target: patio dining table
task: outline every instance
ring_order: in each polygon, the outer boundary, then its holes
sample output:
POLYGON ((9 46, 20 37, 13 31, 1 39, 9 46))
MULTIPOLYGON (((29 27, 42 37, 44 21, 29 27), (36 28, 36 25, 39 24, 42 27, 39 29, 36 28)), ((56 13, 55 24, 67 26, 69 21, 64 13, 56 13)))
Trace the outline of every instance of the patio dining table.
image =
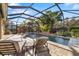
MULTIPOLYGON (((21 35, 15 34, 17 35, 14 35, 10 37, 7 37, 9 38, 5 40, 7 40, 18 41, 19 47, 20 45, 20 50, 24 47, 26 50, 26 54, 24 55, 31 55, 31 56, 35 54, 34 49, 35 42, 38 40, 36 39, 40 37, 39 36, 35 34, 29 34, 29 36, 23 37, 25 36, 21 35), (27 50, 28 50, 28 51, 27 52, 27 50)), ((26 34, 25 33, 25 35, 26 35, 26 34)))

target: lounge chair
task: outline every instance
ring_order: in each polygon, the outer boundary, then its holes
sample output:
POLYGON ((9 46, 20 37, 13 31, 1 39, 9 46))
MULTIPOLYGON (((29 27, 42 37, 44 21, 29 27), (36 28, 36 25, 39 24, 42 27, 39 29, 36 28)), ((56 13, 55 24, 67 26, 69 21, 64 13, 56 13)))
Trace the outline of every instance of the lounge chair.
MULTIPOLYGON (((46 52, 49 53, 49 50, 47 46, 48 37, 40 37, 38 38, 37 39, 37 40, 34 46, 35 48, 35 55, 39 55, 38 54, 46 52)), ((43 55, 44 55, 44 54, 43 53, 43 55)))
POLYGON ((20 50, 20 49, 19 45, 17 41, 6 40, 2 40, 1 42, 0 40, 0 53, 2 56, 7 55, 16 55, 14 56, 22 55, 23 50, 20 50))

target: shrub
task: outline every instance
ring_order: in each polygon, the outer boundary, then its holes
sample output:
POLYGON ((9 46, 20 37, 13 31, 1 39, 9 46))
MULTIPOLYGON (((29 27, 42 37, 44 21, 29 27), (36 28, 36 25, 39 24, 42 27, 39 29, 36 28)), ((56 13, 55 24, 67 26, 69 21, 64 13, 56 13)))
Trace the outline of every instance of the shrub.
POLYGON ((69 32, 58 32, 58 35, 63 36, 65 36, 70 37, 71 35, 71 33, 69 32))

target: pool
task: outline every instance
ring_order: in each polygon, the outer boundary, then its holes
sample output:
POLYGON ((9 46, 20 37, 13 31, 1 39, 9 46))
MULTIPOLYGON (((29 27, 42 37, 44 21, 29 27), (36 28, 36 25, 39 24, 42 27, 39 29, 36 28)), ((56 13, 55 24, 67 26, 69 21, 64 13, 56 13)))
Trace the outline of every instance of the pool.
POLYGON ((75 45, 79 45, 79 37, 78 39, 76 38, 71 38, 73 37, 69 38, 65 38, 56 36, 48 36, 40 34, 38 34, 35 32, 29 32, 31 33, 27 33, 29 34, 24 36, 27 37, 27 36, 33 38, 38 38, 42 36, 44 36, 48 37, 48 38, 50 41, 58 43, 63 45, 70 46, 75 45))

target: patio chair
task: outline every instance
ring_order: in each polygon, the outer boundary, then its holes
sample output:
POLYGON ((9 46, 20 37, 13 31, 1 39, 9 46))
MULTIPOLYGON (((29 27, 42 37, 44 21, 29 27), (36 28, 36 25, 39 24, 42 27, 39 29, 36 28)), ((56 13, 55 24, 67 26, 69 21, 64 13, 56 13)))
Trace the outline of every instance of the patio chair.
POLYGON ((49 50, 47 46, 48 37, 40 37, 38 38, 37 39, 37 40, 34 47, 35 47, 35 55, 37 55, 41 53, 47 52, 49 55, 49 50))
POLYGON ((19 45, 17 41, 6 40, 2 40, 1 42, 0 40, 0 53, 2 56, 7 55, 12 55, 17 56, 22 55, 23 50, 20 50, 20 49, 19 45))

